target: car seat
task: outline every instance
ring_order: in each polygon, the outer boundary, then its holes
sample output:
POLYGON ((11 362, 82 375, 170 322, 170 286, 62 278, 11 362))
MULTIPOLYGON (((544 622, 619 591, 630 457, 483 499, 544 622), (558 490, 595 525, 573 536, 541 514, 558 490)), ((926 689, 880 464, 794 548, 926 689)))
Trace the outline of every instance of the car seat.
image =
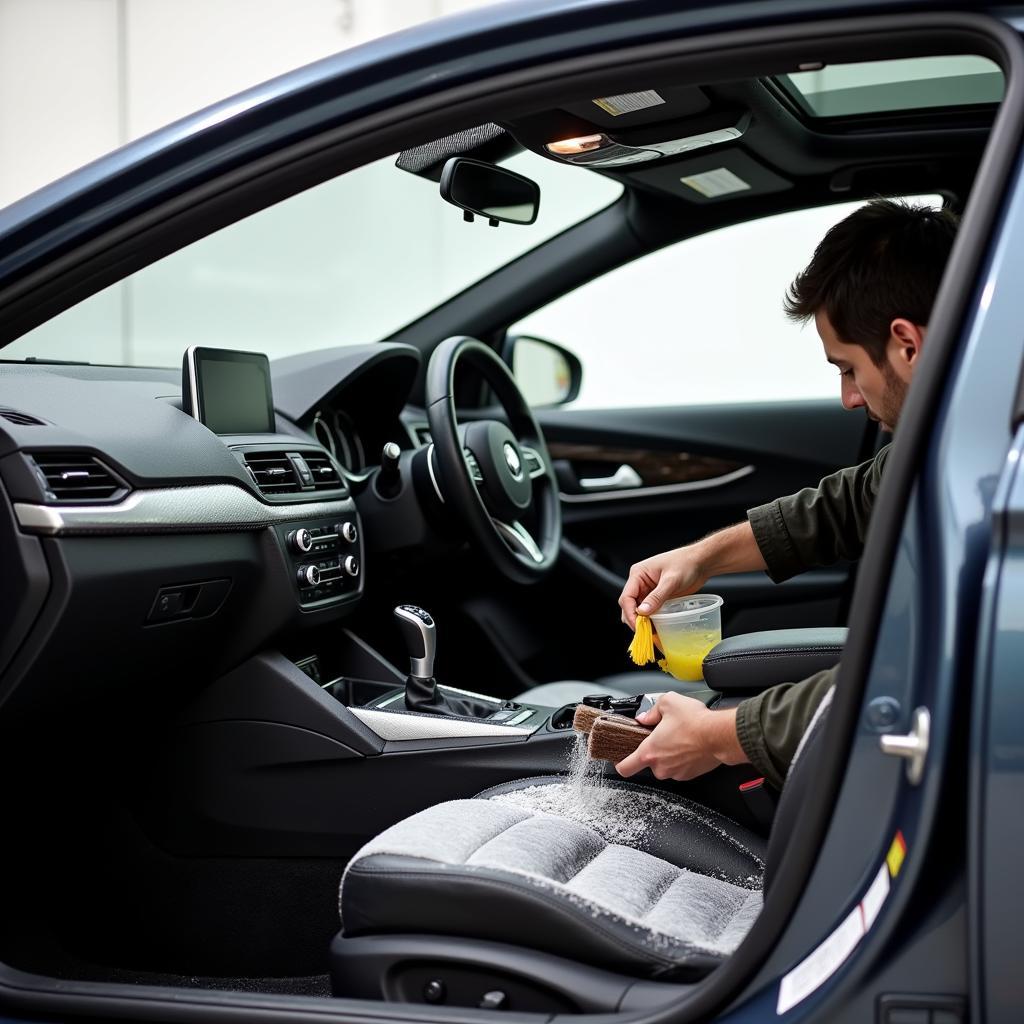
POLYGON ((664 981, 695 982, 734 952, 757 917, 775 865, 781 861, 811 779, 828 694, 793 761, 768 843, 740 824, 672 792, 609 779, 592 805, 567 791, 567 776, 523 779, 425 809, 389 828, 358 851, 343 876, 339 897, 342 931, 332 943, 331 972, 336 995, 555 1011, 623 1009, 627 993, 665 992, 664 981))

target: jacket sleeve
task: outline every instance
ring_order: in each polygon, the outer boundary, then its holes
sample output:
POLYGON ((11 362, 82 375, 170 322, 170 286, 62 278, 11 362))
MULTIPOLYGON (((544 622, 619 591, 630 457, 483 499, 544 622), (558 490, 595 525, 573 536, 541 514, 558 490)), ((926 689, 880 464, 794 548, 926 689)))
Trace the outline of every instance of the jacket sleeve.
POLYGON ((791 763, 801 740, 825 694, 834 684, 839 666, 835 666, 811 676, 801 682, 780 684, 742 702, 737 708, 736 727, 740 744, 751 763, 773 787, 781 790, 791 763))
POLYGON ((842 559, 856 559, 861 555, 869 521, 889 449, 887 444, 871 460, 825 477, 818 485, 748 510, 748 518, 756 540, 767 565, 767 573, 774 582, 781 582, 809 568, 833 564, 842 559))

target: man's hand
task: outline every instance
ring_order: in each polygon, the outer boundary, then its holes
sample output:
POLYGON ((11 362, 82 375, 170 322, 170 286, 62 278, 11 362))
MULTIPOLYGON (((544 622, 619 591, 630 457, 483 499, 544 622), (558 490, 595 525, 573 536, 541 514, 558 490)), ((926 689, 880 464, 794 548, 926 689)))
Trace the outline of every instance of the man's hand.
POLYGON ((721 764, 740 764, 748 760, 740 745, 736 732, 735 709, 714 712, 696 699, 672 692, 660 694, 654 709, 636 717, 638 723, 655 728, 635 751, 615 766, 620 776, 628 778, 649 767, 656 779, 685 781, 706 773, 721 764))
POLYGON ((635 631, 637 613, 648 615, 655 613, 666 600, 698 592, 710 577, 723 573, 762 570, 767 568, 749 522, 742 522, 713 534, 693 544, 656 555, 633 565, 618 601, 623 622, 635 631))
POLYGON ((653 556, 631 566, 629 576, 618 600, 622 621, 635 630, 637 613, 648 615, 655 613, 667 599, 695 593, 702 587, 707 577, 703 574, 697 551, 697 545, 690 545, 653 556))

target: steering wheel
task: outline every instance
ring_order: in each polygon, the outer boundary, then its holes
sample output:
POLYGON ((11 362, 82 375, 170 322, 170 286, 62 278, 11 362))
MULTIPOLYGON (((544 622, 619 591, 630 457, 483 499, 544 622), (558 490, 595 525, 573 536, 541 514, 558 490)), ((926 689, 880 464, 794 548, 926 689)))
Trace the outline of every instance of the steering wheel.
POLYGON ((553 569, 561 541, 561 512, 556 478, 540 428, 505 363, 489 348, 471 337, 457 336, 444 341, 434 350, 427 368, 425 385, 428 420, 434 449, 429 454, 444 503, 462 519, 476 543, 502 575, 517 583, 534 583, 553 569), (507 418, 508 425, 498 420, 476 420, 460 425, 456 418, 454 384, 456 368, 471 365, 490 385, 507 418))

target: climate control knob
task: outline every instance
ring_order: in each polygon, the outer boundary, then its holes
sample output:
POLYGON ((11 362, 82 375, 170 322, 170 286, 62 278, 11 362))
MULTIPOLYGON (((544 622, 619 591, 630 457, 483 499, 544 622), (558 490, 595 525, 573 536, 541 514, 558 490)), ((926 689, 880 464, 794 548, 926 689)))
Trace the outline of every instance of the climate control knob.
POLYGON ((341 534, 345 541, 349 543, 354 543, 358 537, 358 532, 355 523, 347 521, 341 525, 341 534))
POLYGON ((298 571, 298 581, 301 586, 316 586, 320 583, 321 577, 320 569, 315 565, 310 565, 306 566, 301 566, 298 571))
POLYGON ((351 577, 356 577, 359 575, 360 567, 359 561, 357 557, 350 555, 344 559, 343 564, 344 571, 351 577))
POLYGON ((289 534, 288 540, 294 551, 301 553, 308 553, 311 549, 313 545, 313 537, 308 529, 303 528, 295 531, 289 534))

